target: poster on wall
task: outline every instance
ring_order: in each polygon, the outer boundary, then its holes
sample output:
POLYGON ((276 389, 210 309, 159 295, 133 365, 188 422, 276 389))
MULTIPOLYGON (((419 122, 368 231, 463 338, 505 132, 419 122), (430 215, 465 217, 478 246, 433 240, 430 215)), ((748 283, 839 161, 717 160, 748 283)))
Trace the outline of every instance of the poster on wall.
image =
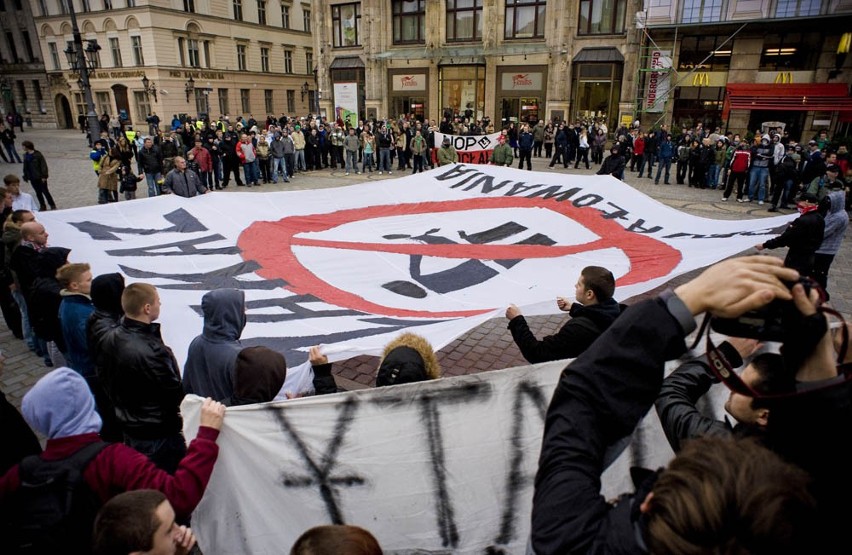
POLYGON ((359 110, 358 101, 358 93, 357 83, 334 83, 334 89, 335 111, 335 118, 343 121, 353 127, 357 127, 359 110))
POLYGON ((645 103, 645 112, 660 113, 664 111, 666 102, 668 100, 670 85, 670 70, 672 67, 671 51, 665 50, 651 50, 650 67, 651 71, 648 78, 647 93, 645 103))

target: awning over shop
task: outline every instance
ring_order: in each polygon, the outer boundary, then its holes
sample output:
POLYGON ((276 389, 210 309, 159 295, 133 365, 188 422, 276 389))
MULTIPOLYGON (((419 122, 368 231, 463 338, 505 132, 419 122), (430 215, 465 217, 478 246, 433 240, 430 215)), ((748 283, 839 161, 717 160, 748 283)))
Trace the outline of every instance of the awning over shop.
POLYGON ((360 57, 354 56, 356 57, 338 57, 333 60, 329 68, 333 70, 340 69, 350 69, 365 68, 365 64, 360 57))
POLYGON ((573 58, 573 63, 624 63, 624 57, 616 47, 584 47, 573 58))
POLYGON ((727 118, 731 109, 756 110, 799 111, 847 111, 852 110, 852 99, 849 95, 848 85, 841 83, 815 84, 728 84, 722 117, 727 118))

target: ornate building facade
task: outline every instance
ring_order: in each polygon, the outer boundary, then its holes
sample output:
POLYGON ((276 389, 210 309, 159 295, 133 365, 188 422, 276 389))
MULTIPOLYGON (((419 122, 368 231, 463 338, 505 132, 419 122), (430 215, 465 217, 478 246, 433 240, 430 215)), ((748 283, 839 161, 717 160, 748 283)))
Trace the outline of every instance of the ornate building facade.
MULTIPOLYGON (((153 112, 168 122, 174 114, 207 114, 214 118, 223 115, 253 115, 259 120, 272 113, 308 113, 316 103, 317 93, 312 32, 314 26, 310 3, 291 0, 72 0, 83 41, 86 45, 97 44, 95 68, 90 77, 96 112, 121 115, 138 128, 144 128, 146 117, 153 112)), ((45 96, 56 108, 58 126, 66 127, 76 126, 78 116, 87 112, 77 73, 64 55, 73 36, 66 0, 31 0, 35 15, 35 22, 49 80, 45 96)))

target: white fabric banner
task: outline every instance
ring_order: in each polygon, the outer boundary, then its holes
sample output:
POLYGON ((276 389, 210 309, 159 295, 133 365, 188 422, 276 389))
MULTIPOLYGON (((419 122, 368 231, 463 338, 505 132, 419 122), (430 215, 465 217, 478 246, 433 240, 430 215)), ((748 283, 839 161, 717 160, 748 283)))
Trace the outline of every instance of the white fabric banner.
POLYGON ((398 179, 374 181, 348 187, 271 193, 213 193, 190 199, 168 196, 38 214, 50 234, 50 245, 71 247, 70 261, 91 263, 94 275, 122 271, 128 282, 143 281, 157 285, 163 304, 160 318, 164 337, 183 366, 189 342, 202 331, 201 297, 212 288, 236 287, 246 291, 248 324, 242 336, 247 345, 262 344, 284 353, 291 368, 305 361, 310 346, 320 344, 333 362, 361 354, 378 354, 386 343, 405 330, 422 334, 438 349, 490 318, 502 316, 508 303, 515 303, 528 314, 557 313, 555 296, 570 296, 580 269, 589 264, 607 266, 616 277, 619 301, 661 285, 676 276, 736 254, 778 233, 794 215, 743 221, 718 221, 691 216, 651 199, 613 177, 531 172, 492 166, 458 164, 398 179))
MULTIPOLYGON (((359 525, 374 533, 385 553, 523 554, 529 536, 533 486, 543 431, 544 415, 565 360, 537 365, 427 382, 228 409, 220 438, 220 454, 203 500, 192 516, 192 525, 204 555, 287 553, 301 533, 316 525, 335 523, 359 525)), ((608 498, 632 489, 628 469, 635 464, 652 469, 666 464, 672 455, 653 410, 634 434, 632 443, 604 473, 603 494, 608 498)), ((201 399, 192 395, 183 402, 187 439, 196 436, 201 399)))
POLYGON ((670 87, 670 75, 672 64, 671 51, 665 50, 651 50, 650 67, 651 71, 649 75, 648 82, 645 111, 653 113, 663 112, 668 98, 670 87))
POLYGON ((452 135, 435 132, 435 136, 434 140, 435 150, 441 146, 445 137, 450 138, 451 143, 457 152, 459 162, 467 164, 488 164, 494 148, 499 144, 498 139, 502 133, 496 133, 485 135, 452 135))

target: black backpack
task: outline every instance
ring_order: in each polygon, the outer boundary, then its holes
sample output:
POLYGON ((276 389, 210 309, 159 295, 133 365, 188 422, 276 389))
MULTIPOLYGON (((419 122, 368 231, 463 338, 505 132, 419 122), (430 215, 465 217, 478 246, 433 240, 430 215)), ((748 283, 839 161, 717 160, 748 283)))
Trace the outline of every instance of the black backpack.
POLYGON ((2 539, 2 553, 36 555, 60 553, 91 553, 91 538, 94 519, 102 503, 85 482, 83 475, 86 466, 110 443, 96 442, 82 448, 68 458, 55 461, 45 461, 38 456, 30 456, 23 459, 19 465, 20 486, 4 509, 2 539))

